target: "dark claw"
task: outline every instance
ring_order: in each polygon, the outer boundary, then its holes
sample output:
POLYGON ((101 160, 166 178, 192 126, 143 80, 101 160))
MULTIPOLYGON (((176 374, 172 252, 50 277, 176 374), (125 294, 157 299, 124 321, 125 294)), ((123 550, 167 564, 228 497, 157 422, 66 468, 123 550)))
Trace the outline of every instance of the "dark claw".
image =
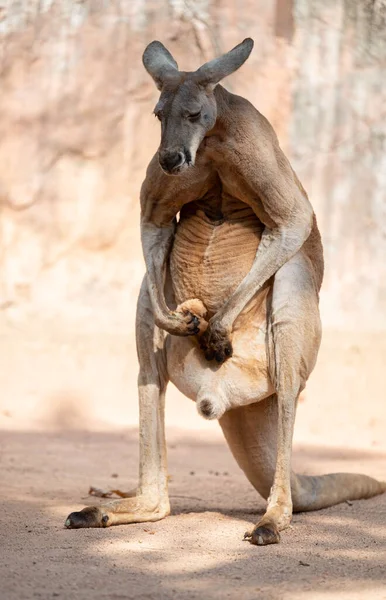
POLYGON ((199 333, 200 329, 199 327, 195 325, 192 325, 188 327, 188 333, 191 335, 195 335, 199 333))
POLYGON ((280 542, 280 534, 275 526, 266 526, 262 525, 256 527, 247 538, 243 538, 249 540, 251 544, 258 545, 266 545, 278 543, 280 542))
POLYGON ((195 326, 199 325, 199 318, 196 316, 190 313, 188 313, 191 318, 190 319, 190 320, 186 322, 190 325, 194 325, 195 326))
POLYGON ((187 330, 189 335, 197 335, 200 331, 199 324, 200 326, 200 318, 195 315, 189 312, 188 312, 184 314, 191 318, 190 319, 187 323, 187 330))
POLYGON ((225 348, 224 350, 226 358, 227 357, 231 357, 233 353, 233 349, 231 345, 232 344, 228 344, 225 348))
POLYGON ((210 348, 205 351, 205 359, 209 361, 211 361, 214 357, 214 351, 210 348))
POLYGON ((109 520, 109 519, 108 515, 104 515, 102 518, 102 522, 103 526, 106 526, 109 520))
POLYGON ((215 360, 219 363, 225 362, 224 361, 225 357, 223 353, 218 351, 216 352, 215 353, 215 360))

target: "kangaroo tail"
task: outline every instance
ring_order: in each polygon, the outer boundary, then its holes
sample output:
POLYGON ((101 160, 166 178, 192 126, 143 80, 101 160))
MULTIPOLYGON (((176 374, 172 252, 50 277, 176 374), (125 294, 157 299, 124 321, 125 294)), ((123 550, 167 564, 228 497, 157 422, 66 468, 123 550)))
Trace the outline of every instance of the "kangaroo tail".
POLYGON ((359 474, 338 473, 316 476, 293 475, 291 483, 293 502, 293 508, 295 512, 316 510, 324 508, 349 500, 366 499, 380 494, 386 491, 386 482, 378 481, 368 476, 359 474))
MULTIPOLYGON (((264 498, 268 498, 274 478, 276 455, 277 408, 274 395, 261 402, 237 408, 226 412, 219 421, 231 451, 240 467, 254 487, 264 498)), ((340 473, 317 476, 308 476, 291 473, 291 485, 293 508, 296 512, 316 510, 331 506, 346 501, 373 497, 386 491, 386 482, 381 482, 365 475, 344 473, 340 473)))

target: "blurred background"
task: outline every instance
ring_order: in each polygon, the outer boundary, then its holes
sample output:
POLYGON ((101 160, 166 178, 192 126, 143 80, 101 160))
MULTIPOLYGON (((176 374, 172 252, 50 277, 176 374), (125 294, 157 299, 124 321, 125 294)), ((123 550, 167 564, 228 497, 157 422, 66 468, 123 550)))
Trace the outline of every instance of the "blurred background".
MULTIPOLYGON (((270 120, 314 206, 324 241, 326 269, 320 305, 325 332, 319 362, 300 405, 296 436, 331 443, 355 444, 358 434, 366 446, 383 444, 386 421, 386 335, 386 0, 23 0, 0 1, 0 427, 5 428, 104 428, 137 425, 136 359, 134 337, 135 304, 144 269, 139 237, 139 191, 146 167, 159 142, 159 125, 152 115, 158 92, 140 62, 145 45, 158 38, 170 49, 182 70, 194 70, 204 62, 228 50, 249 35, 255 39, 255 49, 246 64, 224 84, 230 90, 246 97, 270 120)), ((214 430, 216 424, 205 422, 197 416, 193 405, 171 388, 167 414, 168 424, 214 430)))

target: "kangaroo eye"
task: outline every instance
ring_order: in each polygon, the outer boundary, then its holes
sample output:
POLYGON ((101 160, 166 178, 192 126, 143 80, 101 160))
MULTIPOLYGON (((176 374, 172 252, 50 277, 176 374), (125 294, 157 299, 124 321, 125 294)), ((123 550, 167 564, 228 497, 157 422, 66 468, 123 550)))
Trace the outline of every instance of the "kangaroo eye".
POLYGON ((189 114, 188 117, 189 120, 194 120, 199 118, 201 114, 201 110, 197 111, 199 112, 191 113, 189 114))

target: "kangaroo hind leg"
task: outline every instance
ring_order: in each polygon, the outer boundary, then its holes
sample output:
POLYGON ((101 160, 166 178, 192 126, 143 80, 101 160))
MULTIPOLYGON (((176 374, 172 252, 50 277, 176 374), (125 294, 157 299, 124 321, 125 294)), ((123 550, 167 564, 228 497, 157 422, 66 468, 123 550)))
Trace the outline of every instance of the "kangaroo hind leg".
POLYGON ((272 486, 270 490, 266 512, 262 518, 247 537, 254 544, 262 545, 277 543, 280 539, 279 532, 289 526, 292 516, 291 477, 291 460, 293 431, 298 397, 306 382, 315 364, 321 337, 321 330, 318 303, 318 292, 313 276, 311 264, 301 251, 279 270, 274 279, 268 329, 268 347, 271 378, 273 382, 277 399, 276 463, 272 486))
POLYGON ((170 513, 167 482, 166 447, 164 432, 164 399, 167 382, 163 347, 164 333, 155 326, 153 315, 145 277, 138 300, 136 329, 137 339, 137 347, 140 369, 138 384, 140 423, 139 431, 140 443, 140 462, 139 485, 136 491, 129 497, 104 503, 99 506, 91 506, 70 514, 65 523, 66 528, 106 527, 111 525, 160 520, 170 513))

